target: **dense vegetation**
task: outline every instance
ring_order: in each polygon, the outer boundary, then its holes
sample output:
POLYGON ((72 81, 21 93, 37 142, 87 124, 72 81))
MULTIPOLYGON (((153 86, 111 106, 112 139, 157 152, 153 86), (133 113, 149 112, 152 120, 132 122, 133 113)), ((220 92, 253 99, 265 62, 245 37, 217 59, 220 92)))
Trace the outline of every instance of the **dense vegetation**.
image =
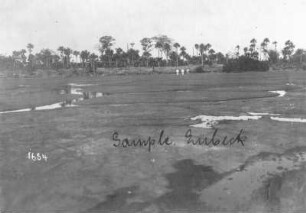
POLYGON ((268 71, 269 69, 269 63, 266 61, 262 61, 245 56, 240 56, 239 58, 235 59, 229 59, 227 63, 224 65, 223 70, 225 72, 236 72, 255 71, 268 71))
POLYGON ((252 39, 249 46, 243 49, 244 54, 240 56, 240 47, 238 44, 236 47, 236 52, 234 57, 227 59, 222 71, 227 72, 233 72, 256 71, 268 71, 270 66, 272 65, 284 68, 289 65, 291 68, 295 67, 303 66, 303 62, 306 55, 304 49, 297 49, 294 53, 295 45, 290 40, 286 41, 284 47, 281 52, 282 54, 282 58, 277 50, 277 42, 275 41, 272 43, 274 48, 268 50, 268 46, 270 42, 269 38, 265 38, 258 49, 256 39, 252 39))
POLYGON ((277 42, 272 43, 274 48, 267 48, 270 42, 268 38, 264 39, 259 48, 255 39, 250 40, 250 46, 243 49, 244 54, 240 55, 240 45, 236 46, 234 54, 224 54, 220 52, 216 52, 209 43, 205 43, 195 44, 191 55, 187 52, 186 48, 172 39, 165 35, 151 37, 147 37, 140 40, 142 49, 141 51, 134 48, 135 43, 130 43, 125 52, 121 47, 114 48, 115 40, 112 36, 102 36, 99 40, 99 55, 87 50, 80 51, 74 50, 68 47, 60 46, 56 51, 45 48, 34 54, 33 51, 34 45, 30 43, 26 46, 27 50, 13 51, 11 55, 7 56, 0 55, 0 68, 8 70, 26 69, 30 71, 37 69, 56 69, 82 68, 86 71, 94 72, 97 67, 148 67, 198 65, 202 67, 206 64, 224 64, 224 71, 266 71, 269 67, 268 65, 280 63, 297 63, 302 64, 306 57, 304 49, 299 49, 294 52, 295 45, 288 40, 281 52, 282 58, 277 50, 277 42), (153 54, 154 48, 157 54, 153 54))

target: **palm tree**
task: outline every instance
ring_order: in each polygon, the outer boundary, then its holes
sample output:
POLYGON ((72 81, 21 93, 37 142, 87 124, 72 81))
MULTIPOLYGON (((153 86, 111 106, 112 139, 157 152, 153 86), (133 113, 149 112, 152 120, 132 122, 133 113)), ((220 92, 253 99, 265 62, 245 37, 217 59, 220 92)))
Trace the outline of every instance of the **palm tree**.
POLYGON ((160 42, 156 42, 155 45, 155 47, 158 51, 158 57, 162 57, 160 53, 162 53, 162 49, 163 47, 161 43, 160 42))
POLYGON ((23 64, 27 63, 26 62, 26 55, 25 57, 26 50, 24 49, 23 48, 20 52, 20 53, 22 60, 23 64))
POLYGON ((288 40, 285 42, 285 46, 282 51, 284 58, 288 60, 290 63, 291 59, 291 56, 294 51, 295 46, 292 41, 288 40))
POLYGON ((228 52, 225 56, 226 60, 226 63, 228 63, 229 56, 228 52))
POLYGON ((250 57, 255 58, 259 57, 258 56, 258 52, 256 50, 256 44, 257 42, 255 38, 254 38, 250 41, 250 45, 249 49, 250 53, 250 57))
POLYGON ((27 47, 29 53, 28 58, 29 65, 31 70, 33 70, 34 55, 32 55, 32 51, 34 47, 34 45, 30 43, 29 44, 28 42, 27 47))
POLYGON ((104 54, 107 56, 108 60, 108 65, 110 66, 112 58, 110 57, 112 57, 112 53, 111 48, 114 44, 115 40, 112 36, 103 36, 99 39, 100 45, 101 43, 99 50, 101 53, 101 59, 103 59, 104 54))
POLYGON ((118 67, 118 65, 120 62, 121 60, 122 62, 123 56, 123 49, 121 48, 117 48, 116 47, 114 56, 115 62, 115 66, 118 67))
POLYGON ((261 44, 262 51, 264 56, 265 56, 266 59, 267 57, 268 50, 267 49, 268 43, 271 41, 267 38, 265 38, 261 44))
POLYGON ((266 38, 262 41, 267 44, 270 42, 269 38, 266 38))
POLYGON ((277 41, 274 41, 273 44, 275 47, 275 53, 277 50, 277 41))
POLYGON ((60 53, 61 59, 62 59, 63 67, 65 66, 64 53, 64 49, 66 49, 62 46, 61 46, 57 49, 60 53))
POLYGON ((205 46, 202 42, 199 46, 199 50, 201 57, 201 63, 203 67, 204 65, 204 57, 203 59, 205 51, 205 46))
POLYGON ((82 52, 81 50, 80 57, 82 61, 83 67, 84 69, 85 66, 85 61, 86 63, 90 54, 87 50, 83 50, 82 52))
POLYGON ((38 59, 39 57, 44 64, 45 66, 45 68, 49 68, 52 62, 52 55, 51 50, 47 49, 42 49, 38 55, 38 59))
POLYGON ((240 51, 240 46, 238 45, 236 46, 237 52, 236 53, 237 57, 239 57, 240 51))
POLYGON ((220 52, 219 51, 216 55, 217 63, 224 63, 225 61, 225 56, 220 52))
POLYGON ((166 56, 166 60, 168 65, 169 52, 171 51, 171 47, 169 43, 165 43, 163 48, 166 54, 165 53, 166 56))
POLYGON ((14 70, 15 69, 17 65, 17 59, 19 59, 20 53, 19 51, 13 51, 12 53, 13 65, 14 70))
POLYGON ((146 65, 148 68, 149 64, 149 60, 151 56, 151 53, 146 51, 144 52, 143 53, 142 58, 143 56, 146 60, 146 65))
POLYGON ((215 57, 215 50, 214 49, 210 49, 208 53, 209 53, 209 58, 211 63, 214 59, 215 57))
POLYGON ((184 58, 186 58, 187 52, 186 54, 186 49, 183 45, 180 49, 181 51, 180 55, 184 58))
POLYGON ((99 57, 94 53, 90 54, 89 56, 91 67, 91 69, 95 75, 96 73, 96 59, 99 57))
POLYGON ((250 46, 251 56, 255 50, 257 41, 256 40, 254 37, 250 42, 250 46))
POLYGON ((160 59, 161 57, 162 59, 162 52, 164 52, 166 56, 167 53, 165 52, 167 52, 165 48, 165 44, 168 43, 171 47, 172 43, 172 39, 170 38, 166 35, 157 35, 159 36, 155 36, 151 39, 154 41, 155 41, 155 48, 159 49, 161 53, 160 59))
POLYGON ((255 44, 256 46, 257 41, 254 37, 250 42, 251 44, 255 44))
POLYGON ((152 46, 152 39, 150 38, 145 38, 147 37, 143 38, 144 39, 140 40, 140 42, 142 46, 143 51, 143 55, 142 55, 146 60, 146 65, 147 67, 149 63, 149 59, 151 55, 151 53, 150 53, 152 49, 151 50, 152 46))
POLYGON ((247 56, 248 54, 247 55, 248 49, 247 47, 244 47, 243 52, 244 50, 244 55, 247 56))
POLYGON ((70 56, 72 52, 73 51, 69 48, 64 48, 64 53, 66 57, 66 68, 69 68, 70 64, 70 56))
POLYGON ((27 47, 29 54, 32 54, 32 50, 34 47, 34 45, 30 43, 29 44, 28 42, 27 47))
MULTIPOLYGON (((155 48, 157 49, 158 53, 158 58, 161 58, 162 56, 162 47, 163 49, 162 43, 158 42, 155 43, 155 48)), ((160 60, 159 59, 157 60, 158 66, 160 66, 160 60)))
POLYGON ((199 44, 195 44, 194 46, 197 51, 197 57, 199 54, 199 44))
POLYGON ((77 63, 78 56, 80 55, 80 52, 75 50, 74 52, 73 50, 73 55, 75 56, 76 62, 77 63))
POLYGON ((208 55, 206 52, 208 52, 211 47, 211 43, 210 45, 209 43, 205 45, 204 52, 205 50, 206 55, 208 55))
MULTIPOLYGON (((131 53, 131 60, 133 66, 134 64, 133 53, 132 55, 131 53)), ((132 43, 130 43, 131 47, 132 51, 135 44, 133 41, 132 43)))
POLYGON ((177 53, 176 62, 176 67, 178 67, 178 63, 179 59, 178 50, 180 48, 180 44, 178 43, 176 43, 173 45, 176 49, 176 55, 177 53))

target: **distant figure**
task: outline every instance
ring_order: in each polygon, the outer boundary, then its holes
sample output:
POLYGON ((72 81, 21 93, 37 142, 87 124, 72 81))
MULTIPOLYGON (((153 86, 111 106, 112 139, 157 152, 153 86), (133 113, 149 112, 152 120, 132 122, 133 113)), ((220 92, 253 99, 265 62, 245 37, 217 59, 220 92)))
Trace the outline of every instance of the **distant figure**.
POLYGON ((179 69, 176 69, 176 74, 178 77, 179 73, 179 69))
POLYGON ((188 74, 190 73, 190 69, 188 68, 186 71, 187 75, 188 74))
POLYGON ((185 71, 186 70, 182 69, 181 70, 182 77, 184 75, 185 71))

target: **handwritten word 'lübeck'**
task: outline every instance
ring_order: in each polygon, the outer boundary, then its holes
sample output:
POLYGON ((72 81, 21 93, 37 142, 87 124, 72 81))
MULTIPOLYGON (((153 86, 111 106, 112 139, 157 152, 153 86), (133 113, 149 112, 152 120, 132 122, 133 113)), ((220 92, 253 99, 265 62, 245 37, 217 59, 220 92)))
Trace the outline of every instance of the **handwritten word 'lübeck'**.
MULTIPOLYGON (((226 136, 222 137, 217 137, 218 129, 215 129, 212 135, 209 137, 203 135, 199 136, 194 136, 191 129, 188 129, 184 136, 188 145, 201 146, 216 146, 221 145, 225 146, 229 145, 230 146, 235 144, 239 144, 243 146, 247 138, 244 134, 244 130, 242 129, 233 137, 226 136)), ((121 147, 125 148, 130 147, 147 147, 148 151, 151 152, 153 146, 166 146, 175 145, 173 141, 171 140, 169 136, 164 136, 164 130, 161 130, 158 139, 150 136, 146 138, 142 137, 132 139, 128 138, 120 138, 119 134, 116 130, 112 136, 112 140, 116 142, 112 145, 115 147, 121 147)))

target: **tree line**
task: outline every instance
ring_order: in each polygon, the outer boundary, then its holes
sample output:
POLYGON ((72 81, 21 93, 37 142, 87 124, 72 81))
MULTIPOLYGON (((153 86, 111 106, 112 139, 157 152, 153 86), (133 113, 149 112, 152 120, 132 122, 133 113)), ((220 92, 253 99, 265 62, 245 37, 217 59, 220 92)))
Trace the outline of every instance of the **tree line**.
POLYGON ((251 40, 249 46, 242 49, 242 54, 240 45, 236 46, 234 54, 225 54, 215 51, 210 43, 200 43, 194 44, 193 53, 191 56, 184 46, 165 35, 160 35, 152 37, 146 37, 140 40, 141 51, 135 48, 135 42, 129 43, 126 51, 120 47, 114 48, 116 40, 112 36, 106 35, 99 38, 99 55, 93 52, 86 50, 78 51, 67 47, 61 46, 55 51, 45 47, 35 54, 33 54, 34 45, 30 43, 24 49, 17 51, 13 51, 11 55, 7 56, 0 55, 0 67, 8 69, 24 69, 33 70, 38 68, 45 69, 81 68, 94 70, 98 67, 143 67, 166 66, 172 66, 199 65, 203 66, 206 64, 210 65, 215 63, 222 64, 228 63, 228 60, 238 58, 242 56, 256 60, 263 61, 268 61, 269 63, 288 62, 303 62, 305 57, 305 52, 302 48, 295 51, 295 46, 292 41, 288 40, 282 50, 278 53, 276 41, 272 42, 273 47, 269 49, 270 40, 266 38, 258 45, 256 38, 251 40), (153 56, 153 50, 157 51, 157 55, 153 56))
MULTIPOLYGON (((265 61, 269 61, 272 63, 277 63, 280 59, 280 54, 277 50, 277 46, 278 42, 277 41, 273 41, 272 43, 273 47, 269 49, 268 46, 270 42, 269 38, 265 38, 258 46, 257 41, 254 37, 250 42, 249 46, 243 48, 243 55, 250 58, 257 60, 265 61)), ((290 62, 293 60, 291 59, 301 58, 301 56, 306 52, 302 49, 297 49, 294 53, 295 47, 295 46, 292 41, 288 40, 287 40, 284 45, 283 49, 281 49, 282 58, 281 58, 283 62, 290 62)), ((240 56, 240 47, 241 46, 237 45, 235 54, 237 58, 238 57, 240 56)))
POLYGON ((254 37, 250 42, 249 46, 243 48, 243 54, 240 53, 240 47, 238 44, 236 47, 234 56, 226 62, 226 63, 223 67, 223 71, 228 72, 234 72, 257 71, 268 71, 271 64, 278 65, 280 66, 285 64, 298 65, 302 65, 303 69, 306 70, 306 66, 302 64, 305 59, 305 51, 302 49, 297 49, 295 52, 295 46, 292 41, 288 40, 286 41, 284 46, 281 50, 282 57, 280 57, 280 54, 277 49, 277 41, 272 42, 273 48, 269 47, 270 42, 269 38, 265 38, 258 46, 257 41, 254 37))

